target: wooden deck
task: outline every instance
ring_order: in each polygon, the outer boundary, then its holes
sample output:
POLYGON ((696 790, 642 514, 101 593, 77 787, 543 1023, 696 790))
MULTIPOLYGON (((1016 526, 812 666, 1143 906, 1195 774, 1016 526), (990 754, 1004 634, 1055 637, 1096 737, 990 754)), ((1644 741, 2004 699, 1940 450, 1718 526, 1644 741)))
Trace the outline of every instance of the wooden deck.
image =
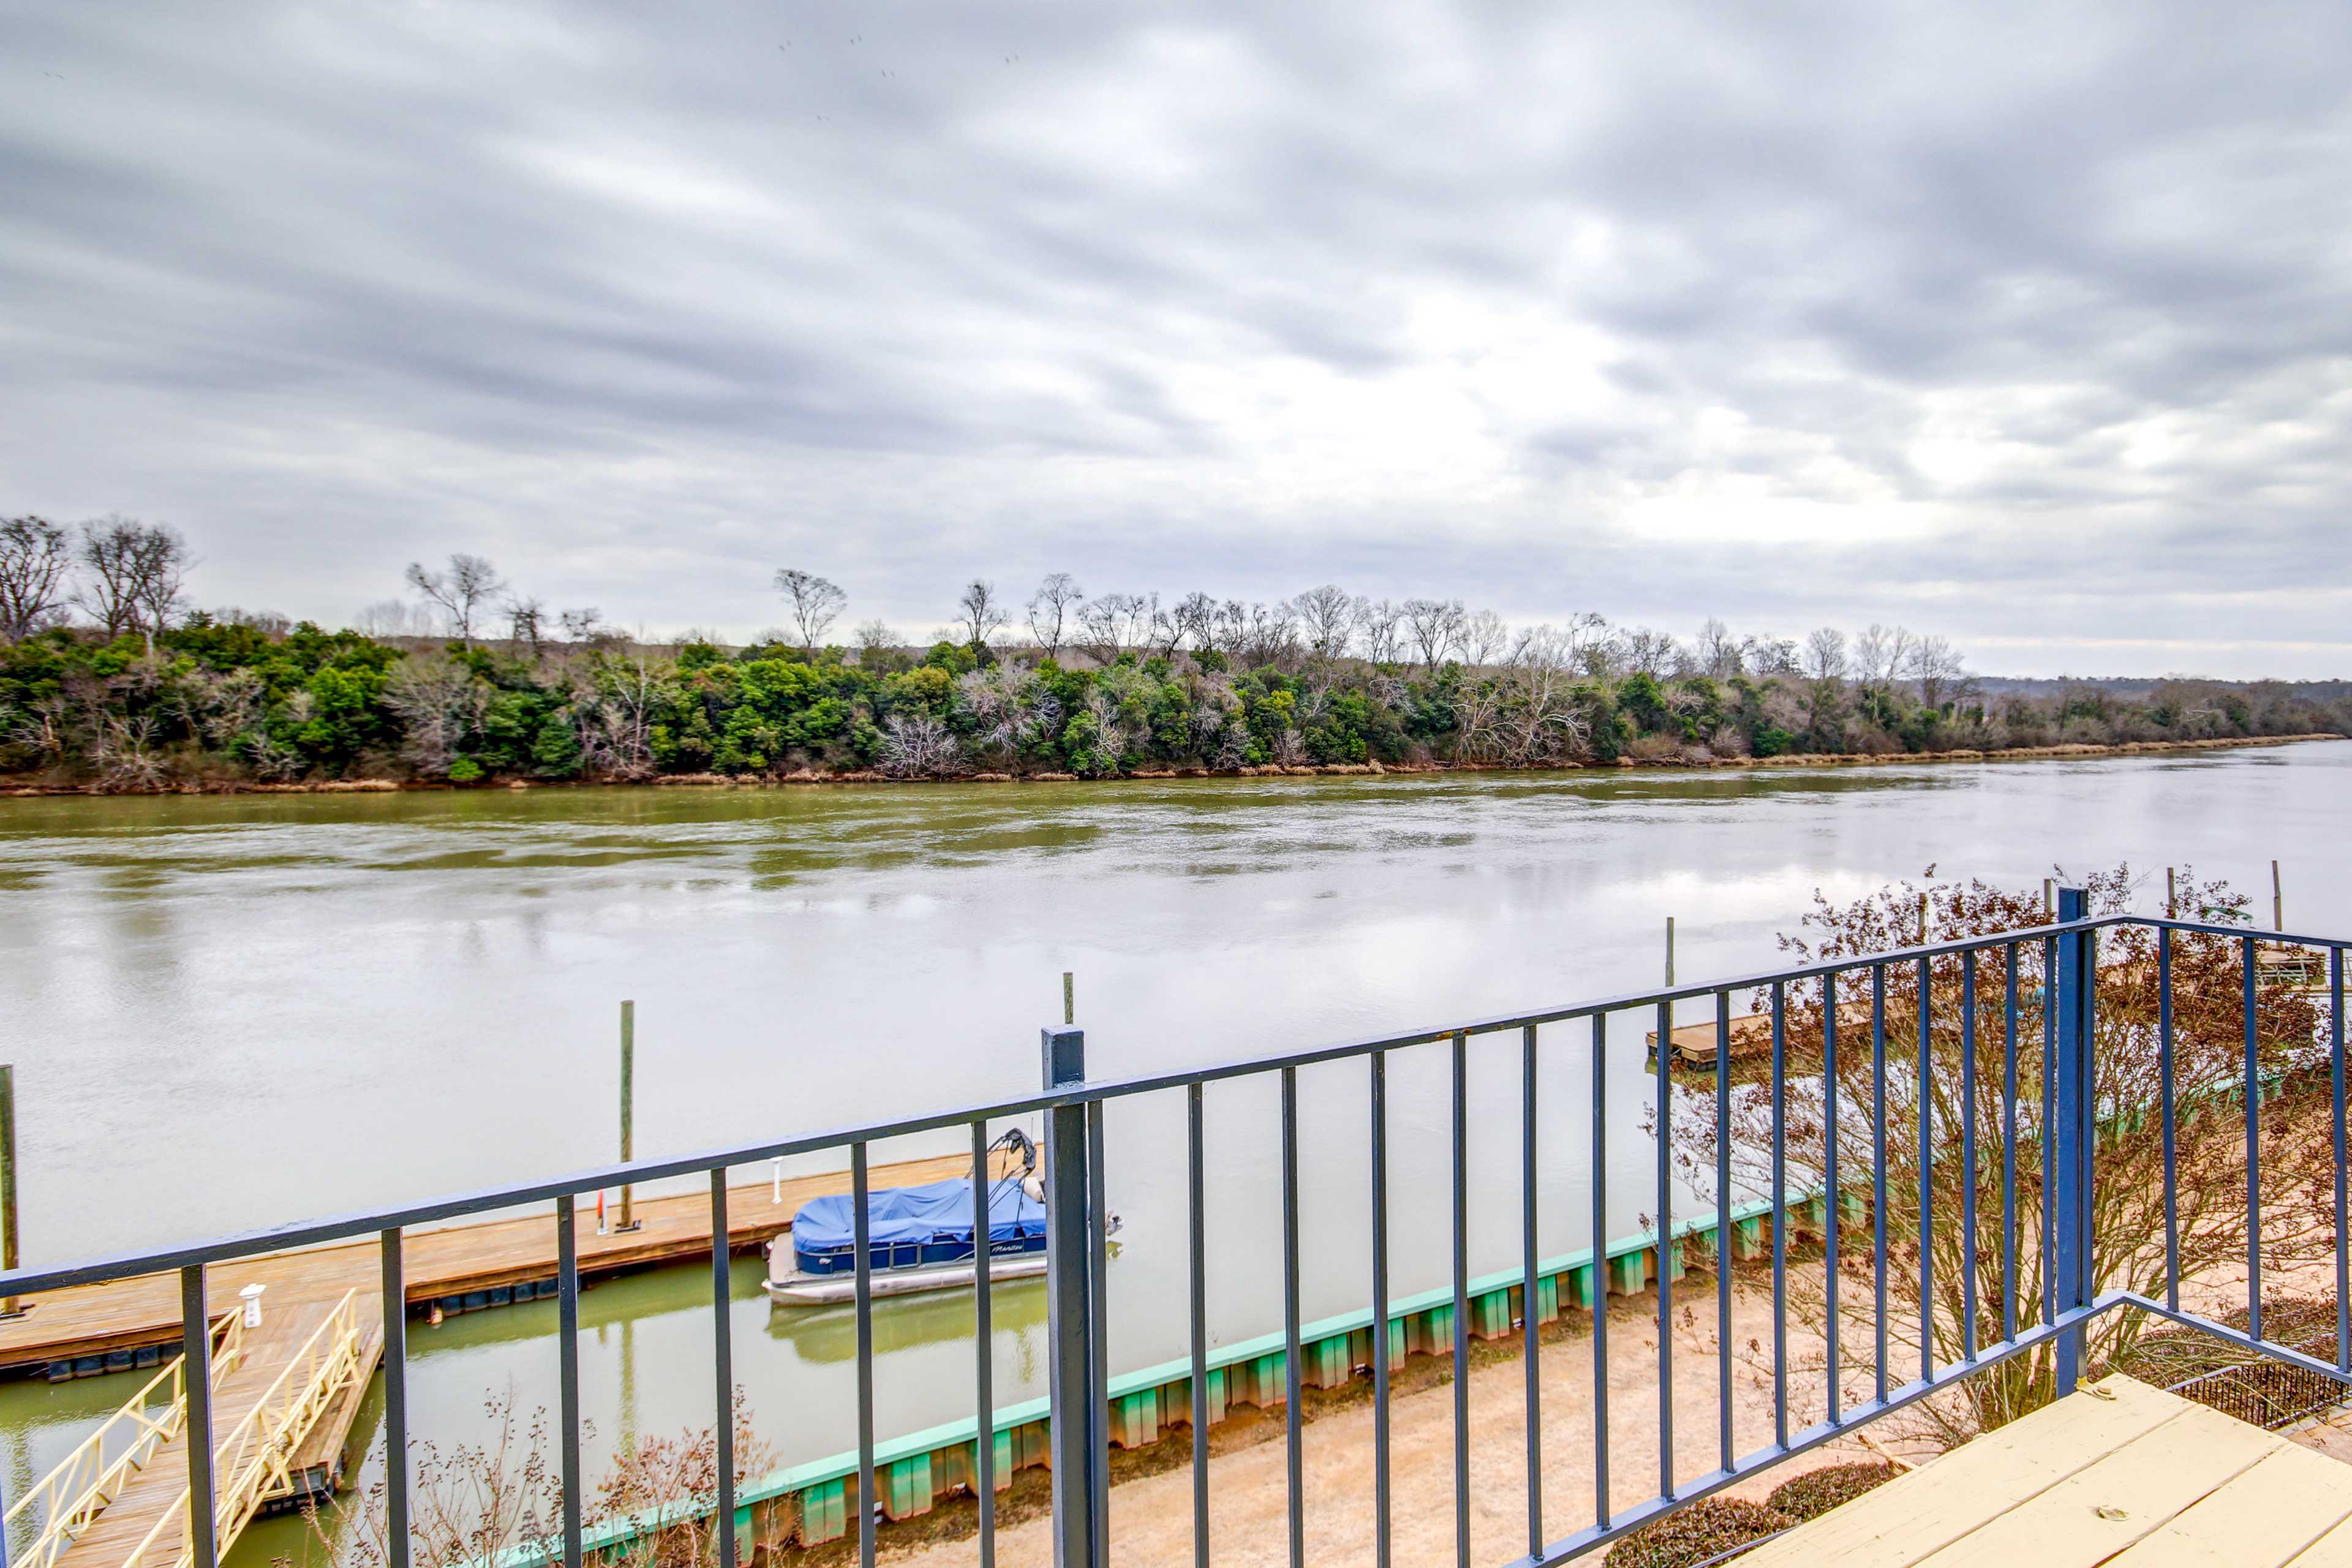
MULTIPOLYGON (((35 1310, 0 1323, 0 1368, 46 1364, 154 1346, 175 1351, 180 1334, 178 1279, 166 1274, 34 1296, 35 1310)), ((403 1248, 411 1306, 550 1279, 556 1270, 556 1235, 552 1211, 410 1234, 403 1248)), ((241 1307, 236 1293, 249 1283, 264 1284, 270 1309, 335 1300, 352 1288, 372 1298, 380 1289, 379 1248, 371 1241, 262 1257, 213 1268, 208 1279, 209 1306, 215 1319, 241 1307)), ((592 1212, 582 1214, 577 1239, 583 1278, 708 1256, 711 1246, 709 1197, 693 1193, 639 1200, 633 1208, 640 1228, 626 1234, 595 1235, 592 1212)), ((732 1250, 754 1249, 790 1227, 791 1214, 809 1197, 848 1191, 846 1172, 785 1178, 779 1203, 767 1181, 730 1189, 728 1244, 732 1250)), ((872 1167, 873 1186, 902 1185, 961 1176, 971 1170, 970 1156, 959 1154, 872 1167)))
POLYGON ((1953 1451, 1742 1556, 1739 1568, 2179 1568, 2190 1563, 2239 1568, 2352 1568, 2352 1467, 2209 1409, 2117 1375, 1953 1451))

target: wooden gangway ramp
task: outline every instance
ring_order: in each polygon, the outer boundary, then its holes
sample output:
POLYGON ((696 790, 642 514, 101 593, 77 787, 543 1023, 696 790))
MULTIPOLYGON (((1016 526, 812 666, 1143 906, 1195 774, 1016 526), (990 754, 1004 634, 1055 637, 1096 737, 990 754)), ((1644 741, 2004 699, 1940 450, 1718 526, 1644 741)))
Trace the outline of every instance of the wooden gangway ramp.
POLYGON ((2227 1564, 2233 1568, 2352 1568, 2352 1467, 2244 1423, 2122 1376, 2114 1376, 1983 1436, 1738 1558, 1741 1568, 2186 1568, 2191 1564, 2227 1564))
MULTIPOLYGON (((316 1454, 343 1450, 359 1400, 383 1353, 383 1324, 373 1304, 355 1290, 335 1299, 281 1305, 250 1326, 241 1318, 224 1327, 216 1343, 211 1389, 215 1540, 224 1554, 247 1524, 274 1501, 307 1497, 316 1454)), ((187 1396, 176 1366, 150 1384, 13 1509, 36 1514, 38 1531, 30 1546, 16 1554, 13 1568, 181 1568, 192 1552, 187 1396), (158 1392, 173 1396, 165 1405, 147 1406, 145 1397, 158 1392)))

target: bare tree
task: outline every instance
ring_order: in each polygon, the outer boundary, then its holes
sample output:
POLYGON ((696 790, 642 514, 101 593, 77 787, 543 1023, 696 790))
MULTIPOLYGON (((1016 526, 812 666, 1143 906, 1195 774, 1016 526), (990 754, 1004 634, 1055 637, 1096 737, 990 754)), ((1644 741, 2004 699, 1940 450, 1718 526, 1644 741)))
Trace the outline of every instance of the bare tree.
POLYGON ((1159 613, 1157 596, 1113 593, 1087 601, 1078 612, 1078 627, 1085 650, 1097 664, 1108 667, 1127 652, 1142 648, 1150 639, 1159 613))
POLYGON ((868 667, 876 663, 877 655, 885 654, 901 646, 902 639, 898 630, 878 618, 858 625, 853 634, 858 651, 861 667, 868 667))
POLYGON ((431 635, 428 614, 406 600, 390 599, 373 603, 362 607, 353 620, 352 628, 372 638, 431 635))
POLYGON ((43 629, 62 605, 64 578, 71 557, 67 531, 38 517, 29 515, 0 521, 0 640, 15 642, 43 629))
POLYGON ((1068 572, 1056 572, 1047 574, 1027 605, 1027 623, 1033 637, 1047 658, 1058 658, 1066 639, 1076 610, 1083 596, 1083 590, 1068 572))
POLYGON ((803 652, 811 656, 846 605, 846 593, 825 577, 799 569, 782 568, 774 573, 773 587, 785 600, 803 652))
POLYGON ((544 626, 546 613, 542 601, 535 596, 516 596, 507 605, 509 626, 509 642, 528 645, 535 661, 543 656, 544 626))
POLYGON ((115 514, 83 525, 78 558, 88 574, 77 600, 111 637, 132 631, 144 632, 152 653, 154 635, 167 626, 179 601, 188 559, 186 541, 173 530, 115 514))
POLYGON ((1328 584, 1307 589, 1292 601, 1310 652, 1328 658, 1344 658, 1357 626, 1358 601, 1336 585, 1328 584))
POLYGON ((591 605, 562 610, 557 618, 567 641, 581 644, 589 644, 605 640, 612 636, 611 630, 604 626, 600 607, 591 605))
POLYGON ((1692 648, 1692 661, 1696 673, 1720 679, 1740 674, 1746 667, 1741 646, 1720 619, 1710 617, 1703 625, 1692 648))
POLYGON ((459 552, 451 555, 446 572, 431 572, 417 563, 411 563, 404 573, 407 583, 445 611, 459 640, 470 648, 476 616, 507 586, 488 559, 459 552))
POLYGON ((1932 710, 1939 710, 1966 675, 1963 657, 1941 636, 1919 637, 1908 652, 1907 671, 1917 682, 1923 705, 1932 710))
POLYGON ((1769 633, 1750 636, 1742 639, 1741 653, 1746 670, 1759 676, 1794 676, 1801 672, 1801 647, 1793 638, 1775 637, 1769 633))
POLYGON ((1412 642, 1419 652, 1424 668, 1433 672, 1455 645, 1466 616, 1461 602, 1417 598, 1406 601, 1402 610, 1412 642))
POLYGON ((1213 651, 1223 629, 1218 603, 1210 594, 1195 591, 1181 597, 1168 615, 1178 638, 1191 637, 1196 653, 1213 651))
POLYGON ((1009 616, 994 585, 982 579, 975 578, 968 584, 958 600, 961 626, 968 634, 967 644, 976 650, 985 647, 991 637, 1008 624, 1009 616))
POLYGON ((1843 632, 1833 627, 1824 626, 1817 629, 1809 636, 1804 648, 1802 672, 1811 679, 1821 682, 1843 680, 1847 669, 1846 637, 1843 632))
POLYGON ((1235 616, 1235 647, 1245 663, 1254 666, 1284 666, 1297 658, 1300 649, 1296 611, 1286 601, 1272 605, 1252 604, 1235 616))
POLYGON ((1899 626, 1891 628, 1874 623, 1855 639, 1853 649, 1857 676, 1865 682, 1884 685, 1897 680, 1911 660, 1911 651, 1916 639, 1907 629, 1899 626))
POLYGON ((1502 617, 1492 610, 1483 610, 1465 616, 1462 622, 1459 641, 1464 662, 1474 668, 1482 668, 1494 663, 1511 643, 1511 632, 1502 617))
POLYGON ((1654 679, 1665 676, 1678 662, 1681 649, 1673 636, 1646 628, 1630 627, 1621 630, 1610 645, 1612 660, 1625 673, 1648 675, 1654 679))
POLYGON ((1387 600, 1376 602, 1359 600, 1358 621, 1362 629, 1368 659, 1376 664, 1398 663, 1402 651, 1400 632, 1403 613, 1399 606, 1387 600))
POLYGON ((895 777, 942 777, 960 770, 963 763, 962 749, 955 737, 938 718, 919 710, 891 713, 885 720, 877 756, 881 771, 895 777))

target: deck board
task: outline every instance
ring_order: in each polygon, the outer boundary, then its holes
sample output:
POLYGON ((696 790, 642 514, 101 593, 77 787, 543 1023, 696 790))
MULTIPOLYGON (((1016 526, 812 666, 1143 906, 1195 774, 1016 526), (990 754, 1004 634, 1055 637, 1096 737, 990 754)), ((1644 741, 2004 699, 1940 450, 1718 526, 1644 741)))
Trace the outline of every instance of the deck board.
POLYGON ((2114 1568, 2216 1568, 2220 1564, 2291 1563, 2352 1514, 2352 1498, 2340 1486, 2350 1467, 2291 1444, 2267 1454, 2259 1463, 2188 1509, 2114 1560, 2114 1568))
POLYGON ((1742 1568, 2182 1568, 2185 1564, 2228 1563, 2236 1568, 2352 1568, 2352 1468, 2205 1408, 2118 1375, 1991 1433, 1767 1543, 1741 1559, 1742 1568))

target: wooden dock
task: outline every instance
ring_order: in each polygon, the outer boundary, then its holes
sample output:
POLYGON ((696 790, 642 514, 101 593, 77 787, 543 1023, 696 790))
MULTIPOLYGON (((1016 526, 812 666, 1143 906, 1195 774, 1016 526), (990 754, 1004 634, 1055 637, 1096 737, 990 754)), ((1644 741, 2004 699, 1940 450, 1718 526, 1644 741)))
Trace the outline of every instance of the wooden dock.
MULTIPOLYGON (((375 1305, 352 1290, 332 1300, 306 1301, 263 1314, 260 1323, 233 1322, 220 1333, 211 1385, 215 1539, 223 1554, 257 1514, 313 1500, 340 1482, 351 1424, 383 1352, 383 1325, 375 1305)), ((33 1537, 17 1556, 22 1568, 180 1568, 189 1548, 190 1440, 184 1398, 152 1413, 136 1396, 37 1489, 43 1507, 22 1521, 33 1537), (107 1460, 109 1427, 152 1432, 163 1440, 137 1446, 121 1463, 107 1460)))
POLYGON ((2249 1425, 2121 1376, 2114 1376, 1983 1436, 1778 1537, 1738 1559, 1741 1568, 1904 1568, 1913 1565, 2059 1568, 2175 1568, 2209 1563, 2260 1568, 2352 1568, 2352 1468, 2249 1425))
MULTIPOLYGON (((0 1366, 82 1375, 155 1363, 176 1350, 181 1331, 177 1277, 161 1275, 97 1286, 76 1287, 32 1297, 33 1311, 0 1323, 0 1366)), ((459 1310, 513 1300, 515 1288, 553 1279, 558 1259, 552 1212, 411 1233, 403 1246, 410 1309, 459 1310)), ((372 1240, 260 1257, 210 1270, 208 1303, 215 1320, 242 1308, 237 1292, 249 1284, 263 1284, 266 1312, 338 1298, 349 1289, 371 1297, 380 1289, 379 1249, 372 1240)), ((592 1214, 582 1214, 577 1240, 583 1279, 708 1256, 711 1246, 709 1199, 703 1193, 642 1198, 633 1207, 639 1227, 629 1233, 595 1235, 592 1214)), ((790 1228, 791 1215, 809 1198, 849 1190, 846 1172, 785 1178, 778 1202, 772 1184, 764 1182, 730 1189, 728 1245, 732 1251, 754 1249, 790 1228)), ((970 1156, 958 1154, 872 1167, 877 1188, 950 1179, 970 1172, 970 1156)))
MULTIPOLYGON (((1675 1066, 1712 1072, 1716 1065, 1719 1042, 1717 1020, 1710 1018, 1701 1023, 1675 1026, 1669 1038, 1675 1066)), ((1730 1055, 1736 1058, 1769 1054, 1771 1047, 1771 1021, 1769 1014, 1733 1014, 1729 1023, 1730 1055)), ((1871 1019, 1871 1004, 1866 1000, 1840 1002, 1837 1010, 1839 1037, 1842 1044, 1854 1037, 1853 1030, 1867 1031, 1871 1019)), ((1658 1041, 1655 1029, 1644 1035, 1654 1061, 1658 1041)))

